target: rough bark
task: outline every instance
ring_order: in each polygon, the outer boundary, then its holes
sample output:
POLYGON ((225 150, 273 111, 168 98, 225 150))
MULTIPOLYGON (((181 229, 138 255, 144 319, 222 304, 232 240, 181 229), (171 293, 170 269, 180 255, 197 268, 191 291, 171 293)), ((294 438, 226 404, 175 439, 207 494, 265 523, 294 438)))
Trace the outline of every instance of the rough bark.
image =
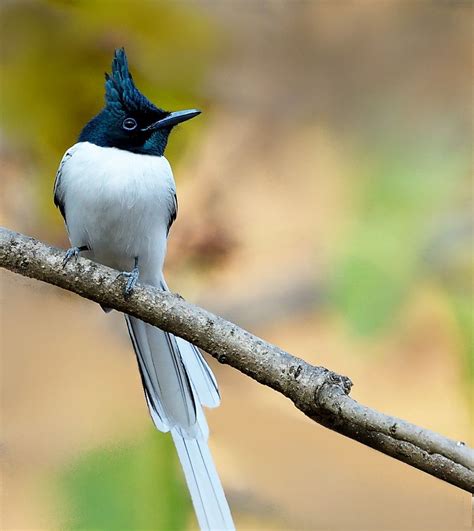
POLYGON ((128 300, 123 297, 124 279, 117 277, 117 271, 83 258, 63 266, 64 251, 51 247, 33 239, 0 227, 0 266, 16 273, 52 284, 109 307, 139 318, 185 339, 206 351, 222 363, 228 364, 259 382, 281 393, 292 401, 306 415, 320 424, 469 492, 474 492, 474 451, 463 442, 451 440, 443 436, 400 419, 383 414, 357 402, 348 395, 353 382, 347 377, 339 375, 325 368, 311 365, 214 314, 187 302, 179 295, 162 291, 147 285, 138 284, 128 300))

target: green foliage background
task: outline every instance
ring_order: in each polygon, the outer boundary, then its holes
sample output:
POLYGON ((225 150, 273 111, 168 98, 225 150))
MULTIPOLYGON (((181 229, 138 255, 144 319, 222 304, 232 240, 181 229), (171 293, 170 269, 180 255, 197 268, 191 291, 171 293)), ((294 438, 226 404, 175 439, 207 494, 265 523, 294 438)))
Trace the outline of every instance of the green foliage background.
MULTIPOLYGON (((175 110, 187 105, 193 108, 197 89, 216 54, 217 33, 210 21, 201 14, 193 10, 192 5, 172 2, 96 1, 33 1, 12 2, 3 6, 1 17, 2 46, 1 65, 2 80, 1 119, 9 140, 23 156, 31 159, 40 173, 39 178, 35 180, 43 214, 53 221, 54 208, 50 200, 50 192, 57 164, 66 148, 74 143, 83 125, 101 108, 103 100, 103 77, 98 74, 109 70, 113 49, 124 46, 129 56, 135 81, 142 91, 154 102, 166 109, 175 110), (156 64, 156 69, 150 71, 149 64, 156 64)), ((194 125, 190 124, 176 135, 168 150, 169 159, 175 160, 194 133, 194 125)))
POLYGON ((375 338, 388 330, 399 320, 403 308, 412 298, 418 286, 431 283, 452 309, 462 347, 465 381, 468 396, 474 379, 474 314, 472 300, 473 258, 471 245, 472 231, 469 220, 463 220, 463 212, 458 219, 456 210, 459 203, 469 202, 469 196, 462 196, 469 187, 471 165, 470 148, 464 141, 450 151, 446 151, 446 138, 432 139, 429 145, 414 139, 412 143, 384 131, 383 142, 373 137, 369 141, 373 149, 365 159, 369 163, 361 164, 362 172, 358 179, 360 184, 354 205, 353 223, 344 238, 338 243, 330 283, 331 301, 356 337, 375 338), (449 220, 454 221, 455 229, 449 230, 449 220), (440 222, 448 226, 440 231, 440 222), (464 225, 464 231, 458 229, 464 225))
POLYGON ((413 153, 402 150, 395 150, 393 144, 387 152, 388 146, 381 146, 375 150, 377 156, 372 158, 370 166, 361 177, 360 198, 355 204, 359 211, 355 217, 357 221, 344 241, 334 274, 334 300, 356 332, 370 336, 385 328, 392 319, 396 318, 396 311, 421 275, 429 273, 423 260, 423 255, 434 229, 432 220, 446 211, 453 200, 459 185, 457 177, 467 170, 467 160, 424 149, 417 145, 413 153))
POLYGON ((176 475, 179 465, 170 435, 158 435, 154 430, 147 438, 131 446, 114 448, 99 449, 81 457, 71 468, 63 473, 59 482, 63 496, 69 508, 69 517, 64 524, 65 529, 111 530, 154 529, 173 530, 185 528, 191 512, 191 504, 182 478, 176 475))

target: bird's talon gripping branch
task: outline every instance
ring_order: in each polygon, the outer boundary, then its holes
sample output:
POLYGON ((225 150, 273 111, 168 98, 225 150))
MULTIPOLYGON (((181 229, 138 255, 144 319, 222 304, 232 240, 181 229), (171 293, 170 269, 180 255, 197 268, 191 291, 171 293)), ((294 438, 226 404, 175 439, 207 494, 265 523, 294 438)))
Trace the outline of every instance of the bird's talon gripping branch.
POLYGON ((88 246, 75 246, 77 247, 72 247, 67 250, 64 258, 62 264, 64 268, 70 260, 74 258, 77 263, 77 260, 80 252, 88 250, 88 246))
POLYGON ((138 257, 135 257, 135 261, 134 268, 129 272, 120 272, 117 278, 123 277, 128 278, 124 289, 124 297, 127 299, 132 293, 138 280, 139 276, 138 261, 138 257))

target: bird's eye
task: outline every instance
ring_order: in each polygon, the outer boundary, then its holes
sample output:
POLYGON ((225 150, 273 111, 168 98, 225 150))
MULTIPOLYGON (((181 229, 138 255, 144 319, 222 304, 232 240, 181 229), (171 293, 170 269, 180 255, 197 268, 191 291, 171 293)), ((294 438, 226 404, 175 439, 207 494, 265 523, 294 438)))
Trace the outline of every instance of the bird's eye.
POLYGON ((137 123, 135 119, 130 117, 126 118, 125 118, 122 125, 123 129, 128 131, 132 131, 137 128, 137 123))

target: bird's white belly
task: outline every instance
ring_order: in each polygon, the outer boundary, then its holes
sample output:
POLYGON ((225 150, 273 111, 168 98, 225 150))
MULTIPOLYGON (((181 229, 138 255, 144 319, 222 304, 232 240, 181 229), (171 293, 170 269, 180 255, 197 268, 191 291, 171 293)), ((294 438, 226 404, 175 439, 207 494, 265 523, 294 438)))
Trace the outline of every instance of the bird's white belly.
POLYGON ((136 256, 142 278, 161 272, 166 250, 167 228, 171 210, 173 206, 174 182, 169 164, 165 158, 136 154, 113 148, 105 148, 86 143, 81 143, 64 166, 60 182, 63 188, 66 217, 71 243, 75 246, 86 245, 91 249, 91 258, 117 269, 127 271, 131 270, 136 256))

